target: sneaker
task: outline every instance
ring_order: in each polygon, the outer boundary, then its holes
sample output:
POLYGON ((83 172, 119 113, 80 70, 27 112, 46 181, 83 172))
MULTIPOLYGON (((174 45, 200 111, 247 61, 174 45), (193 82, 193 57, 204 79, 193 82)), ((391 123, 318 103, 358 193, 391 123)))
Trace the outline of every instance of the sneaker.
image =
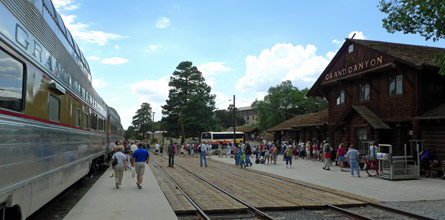
POLYGON ((357 177, 362 177, 359 175, 357 175, 357 177))
POLYGON ((136 182, 137 187, 140 187, 140 184, 136 182))
POLYGON ((326 168, 328 169, 324 169, 326 170, 330 170, 330 168, 326 168))
POLYGON ((322 169, 326 170, 325 166, 324 168, 323 166, 322 169))
POLYGON ((139 190, 142 189, 142 188, 139 184, 138 187, 139 190))
POLYGON ((119 187, 118 183, 115 183, 117 189, 119 189, 119 187))

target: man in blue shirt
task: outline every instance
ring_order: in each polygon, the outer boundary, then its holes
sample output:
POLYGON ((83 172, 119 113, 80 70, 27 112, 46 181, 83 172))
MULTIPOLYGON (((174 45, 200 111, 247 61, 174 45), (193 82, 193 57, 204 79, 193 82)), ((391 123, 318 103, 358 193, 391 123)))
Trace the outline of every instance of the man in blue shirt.
POLYGON ((137 175, 137 183, 136 183, 139 189, 143 188, 141 186, 143 180, 143 176, 145 169, 145 164, 148 164, 149 162, 149 158, 150 156, 147 150, 142 148, 142 144, 140 142, 138 145, 138 149, 135 151, 134 152, 132 156, 132 166, 135 167, 135 171, 137 175))
POLYGON ((420 158, 420 164, 421 170, 425 170, 426 177, 429 177, 429 175, 431 171, 432 166, 434 157, 433 154, 433 152, 429 150, 424 150, 419 154, 420 158))

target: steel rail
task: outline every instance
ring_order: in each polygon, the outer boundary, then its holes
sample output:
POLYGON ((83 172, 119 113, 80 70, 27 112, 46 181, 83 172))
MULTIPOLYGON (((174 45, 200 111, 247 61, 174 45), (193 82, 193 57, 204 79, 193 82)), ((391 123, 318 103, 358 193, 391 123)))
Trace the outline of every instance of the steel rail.
POLYGON ((159 163, 155 160, 153 160, 156 164, 157 167, 173 182, 178 190, 183 194, 190 203, 194 206, 197 211, 197 215, 198 215, 200 219, 205 220, 211 220, 199 206, 193 201, 177 183, 176 181, 172 179, 173 178, 169 176, 164 169, 160 167, 159 163))
POLYGON ((175 165, 181 168, 187 172, 191 174, 202 181, 208 184, 222 192, 230 197, 234 199, 245 206, 259 218, 261 219, 272 220, 273 220, 273 218, 265 213, 250 205, 237 197, 218 186, 203 178, 197 175, 184 167, 180 165, 175 162, 175 165))
POLYGON ((426 220, 433 220, 435 219, 424 216, 419 215, 414 213, 408 212, 398 209, 393 208, 364 200, 352 197, 352 196, 343 195, 339 193, 333 192, 323 189, 311 186, 293 181, 282 178, 262 172, 257 171, 255 170, 249 169, 250 172, 254 172, 262 175, 277 179, 294 184, 313 189, 321 191, 326 192, 340 196, 350 199, 356 200, 362 202, 363 202, 367 205, 373 206, 373 207, 382 209, 386 211, 395 213, 409 217, 417 219, 426 220))
MULTIPOLYGON (((371 219, 361 215, 360 215, 342 208, 310 197, 306 196, 302 194, 287 190, 282 189, 278 187, 271 185, 267 186, 270 187, 277 189, 277 190, 292 194, 309 200, 319 203, 332 210, 339 213, 350 217, 354 219, 369 220, 371 219)), ((235 175, 246 178, 248 177, 232 172, 228 171, 218 167, 212 166, 213 167, 221 170, 224 172, 229 172, 235 175)), ((258 183, 262 183, 266 185, 267 185, 267 184, 262 181, 255 179, 251 179, 254 181, 258 183)))

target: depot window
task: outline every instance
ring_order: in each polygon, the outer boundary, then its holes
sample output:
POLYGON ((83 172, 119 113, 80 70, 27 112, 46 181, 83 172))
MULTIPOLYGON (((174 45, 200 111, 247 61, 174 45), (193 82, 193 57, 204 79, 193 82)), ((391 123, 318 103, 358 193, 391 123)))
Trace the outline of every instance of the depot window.
POLYGON ((370 99, 370 95, 369 84, 367 83, 361 83, 363 84, 359 84, 359 101, 366 101, 370 99))
POLYGON ((23 95, 24 91, 23 87, 24 81, 24 72, 25 68, 24 64, 13 57, 11 55, 0 49, 0 108, 3 108, 15 111, 23 111, 23 95))
POLYGON ((338 91, 337 95, 336 104, 339 105, 344 104, 345 102, 345 94, 344 90, 339 90, 341 91, 338 91))
POLYGON ((389 95, 392 96, 401 95, 403 92, 402 75, 397 75, 393 77, 390 77, 389 80, 389 95))

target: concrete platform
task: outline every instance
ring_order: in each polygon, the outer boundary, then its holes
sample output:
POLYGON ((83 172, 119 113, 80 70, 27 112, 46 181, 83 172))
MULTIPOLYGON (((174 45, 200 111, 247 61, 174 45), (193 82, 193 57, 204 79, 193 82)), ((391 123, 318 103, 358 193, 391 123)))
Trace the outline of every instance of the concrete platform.
MULTIPOLYGON (((254 169, 263 171, 302 181, 353 193, 359 195, 364 196, 382 201, 408 201, 431 200, 438 200, 445 199, 445 180, 438 178, 423 178, 416 180, 402 180, 392 181, 375 177, 368 177, 366 171, 360 172, 362 177, 351 177, 349 168, 345 169, 349 172, 342 172, 338 166, 333 166, 329 172, 322 169, 323 164, 320 162, 314 162, 309 160, 299 159, 293 159, 292 168, 286 168, 285 161, 282 161, 282 155, 280 155, 276 165, 270 165, 256 164, 246 169, 254 169)), ((212 155, 212 160, 216 160, 234 164, 234 158, 220 158, 212 155)), ((253 157, 252 162, 256 161, 253 157)))
POLYGON ((145 170, 144 178, 141 191, 136 187, 136 179, 131 178, 131 172, 125 171, 122 186, 116 190, 114 177, 110 178, 111 174, 114 173, 113 169, 109 168, 96 183, 84 196, 68 214, 63 220, 76 220, 83 219, 106 220, 112 219, 115 220, 144 220, 149 219, 172 220, 177 220, 177 218, 156 180, 150 168, 147 166, 145 170))

